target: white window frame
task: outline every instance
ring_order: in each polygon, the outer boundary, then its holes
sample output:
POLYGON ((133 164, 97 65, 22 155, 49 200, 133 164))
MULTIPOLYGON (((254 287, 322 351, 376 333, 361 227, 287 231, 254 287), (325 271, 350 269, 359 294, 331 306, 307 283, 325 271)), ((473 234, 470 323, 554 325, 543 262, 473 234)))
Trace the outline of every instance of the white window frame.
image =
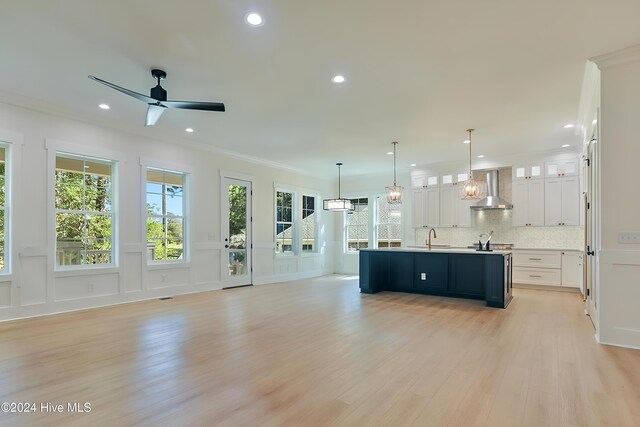
MULTIPOLYGON (((358 254, 360 249, 354 250, 349 250, 348 231, 348 212, 343 212, 343 253, 348 254, 358 254)), ((367 249, 372 248, 371 230, 372 232, 371 215, 370 211, 366 218, 367 236, 367 249)), ((367 199, 367 206, 371 209, 371 204, 372 196, 364 195, 365 196, 346 197, 351 200, 356 200, 367 199)))
POLYGON ((11 242, 12 234, 11 218, 12 198, 12 145, 11 143, 0 140, 0 148, 5 149, 5 170, 3 178, 5 182, 4 187, 4 194, 5 202, 4 206, 0 206, 4 220, 4 266, 0 270, 0 276, 10 276, 12 271, 11 265, 12 257, 12 246, 11 242))
MULTIPOLYGON (((143 224, 144 232, 143 244, 145 251, 144 255, 148 265, 184 264, 189 262, 188 239, 188 232, 187 234, 189 219, 188 213, 189 185, 189 173, 161 167, 146 165, 143 167, 144 181, 144 220, 143 224), (182 216, 171 215, 167 215, 166 212, 161 215, 149 215, 147 211, 147 199, 148 195, 147 188, 148 181, 147 174, 149 170, 155 171, 163 174, 167 173, 182 176, 182 216), (182 259, 173 260, 169 259, 159 260, 149 259, 147 251, 148 238, 147 237, 147 218, 163 218, 167 219, 174 218, 178 218, 182 219, 182 238, 183 246, 182 259)), ((166 243, 167 236, 165 228, 164 239, 166 243)), ((161 196, 166 198, 166 192, 161 196)))
POLYGON ((56 149, 53 154, 53 192, 52 197, 54 201, 53 210, 53 232, 54 256, 53 261, 56 271, 83 270, 87 269, 90 270, 104 268, 117 267, 118 263, 117 226, 118 217, 117 214, 117 181, 118 161, 108 157, 90 155, 76 152, 72 150, 56 149), (92 160, 109 163, 111 167, 110 186, 110 192, 111 208, 108 214, 101 212, 93 211, 89 211, 85 209, 79 210, 58 209, 55 205, 55 189, 57 185, 57 181, 55 176, 56 168, 55 163, 58 156, 77 159, 83 161, 92 160), (93 264, 57 265, 57 251, 58 243, 56 233, 57 215, 60 213, 82 214, 85 218, 89 215, 94 215, 109 216, 111 219, 111 244, 110 263, 93 264))
POLYGON ((318 209, 318 204, 321 200, 320 196, 308 192, 302 191, 300 193, 300 207, 299 211, 300 235, 300 249, 301 253, 310 255, 319 253, 319 223, 320 225, 319 217, 320 213, 318 209), (302 231, 302 227, 304 223, 304 199, 305 197, 314 199, 314 227, 313 246, 313 250, 304 250, 304 237, 302 231))
MULTIPOLYGON (((382 201, 386 202, 386 195, 379 195, 375 197, 374 223, 373 238, 373 247, 378 248, 379 246, 379 240, 378 235, 380 227, 388 227, 388 235, 390 236, 390 231, 392 223, 391 222, 385 223, 380 223, 380 216, 379 212, 382 201)), ((397 209, 394 209, 400 212, 400 246, 402 246, 403 219, 404 215, 402 207, 404 205, 397 205, 397 209)), ((389 244, 392 239, 388 239, 389 244)))
POLYGON ((299 192, 290 188, 282 187, 274 187, 274 194, 274 240, 275 244, 274 251, 277 256, 287 256, 298 255, 300 243, 299 236, 298 215, 298 196, 299 192), (278 203, 277 196, 278 192, 286 193, 290 193, 292 202, 291 225, 293 228, 291 247, 291 251, 278 251, 278 224, 283 223, 290 223, 288 222, 278 221, 277 213, 278 211, 278 203))

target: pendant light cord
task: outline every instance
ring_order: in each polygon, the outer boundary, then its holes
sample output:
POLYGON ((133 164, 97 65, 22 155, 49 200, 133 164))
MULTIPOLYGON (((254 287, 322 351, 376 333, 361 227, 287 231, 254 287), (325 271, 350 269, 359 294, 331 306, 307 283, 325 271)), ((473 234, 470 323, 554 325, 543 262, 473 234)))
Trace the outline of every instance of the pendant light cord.
POLYGON ((338 167, 339 180, 338 183, 338 199, 341 199, 341 183, 340 185, 341 179, 341 174, 340 172, 342 163, 336 163, 336 164, 338 167))
POLYGON ((393 142, 392 142, 394 150, 393 152, 394 162, 394 187, 397 186, 396 183, 396 146, 398 143, 399 142, 395 141, 393 142))
POLYGON ((472 149, 471 134, 474 129, 467 129, 467 131, 469 135, 469 179, 473 179, 472 170, 472 149))

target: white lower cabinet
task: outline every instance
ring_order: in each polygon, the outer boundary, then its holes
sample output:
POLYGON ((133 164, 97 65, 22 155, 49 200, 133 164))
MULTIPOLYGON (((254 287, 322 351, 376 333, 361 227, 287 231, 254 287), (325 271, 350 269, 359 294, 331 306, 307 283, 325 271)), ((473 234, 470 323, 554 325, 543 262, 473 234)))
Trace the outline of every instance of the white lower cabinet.
POLYGON ((582 289, 583 283, 583 253, 580 251, 562 251, 562 286, 571 287, 582 289))
POLYGON ((582 266, 583 256, 581 251, 543 250, 513 250, 513 283, 532 285, 557 286, 576 288, 582 289, 582 266))

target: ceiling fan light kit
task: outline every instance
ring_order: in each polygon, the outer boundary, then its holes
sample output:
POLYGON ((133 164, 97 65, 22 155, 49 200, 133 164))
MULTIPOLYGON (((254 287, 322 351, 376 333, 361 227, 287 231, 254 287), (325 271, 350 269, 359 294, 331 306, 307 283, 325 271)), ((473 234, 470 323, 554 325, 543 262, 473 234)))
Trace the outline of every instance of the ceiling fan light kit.
POLYGON ((152 69, 151 74, 157 81, 157 85, 150 90, 150 97, 119 86, 91 75, 87 77, 97 82, 144 102, 148 105, 145 126, 154 126, 167 108, 223 112, 225 111, 224 103, 210 102, 182 101, 167 101, 167 91, 161 86, 160 81, 166 79, 167 75, 165 71, 158 69, 152 69))

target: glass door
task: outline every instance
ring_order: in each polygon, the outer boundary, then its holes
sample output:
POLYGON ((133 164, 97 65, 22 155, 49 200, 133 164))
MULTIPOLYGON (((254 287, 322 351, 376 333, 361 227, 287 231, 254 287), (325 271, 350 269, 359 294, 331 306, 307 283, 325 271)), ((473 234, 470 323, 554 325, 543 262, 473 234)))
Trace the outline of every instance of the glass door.
POLYGON ((222 280, 224 287, 244 286, 252 284, 252 235, 251 201, 252 195, 251 182, 242 180, 224 177, 221 196, 222 216, 222 228, 221 235, 223 242, 221 266, 222 266, 222 280))

